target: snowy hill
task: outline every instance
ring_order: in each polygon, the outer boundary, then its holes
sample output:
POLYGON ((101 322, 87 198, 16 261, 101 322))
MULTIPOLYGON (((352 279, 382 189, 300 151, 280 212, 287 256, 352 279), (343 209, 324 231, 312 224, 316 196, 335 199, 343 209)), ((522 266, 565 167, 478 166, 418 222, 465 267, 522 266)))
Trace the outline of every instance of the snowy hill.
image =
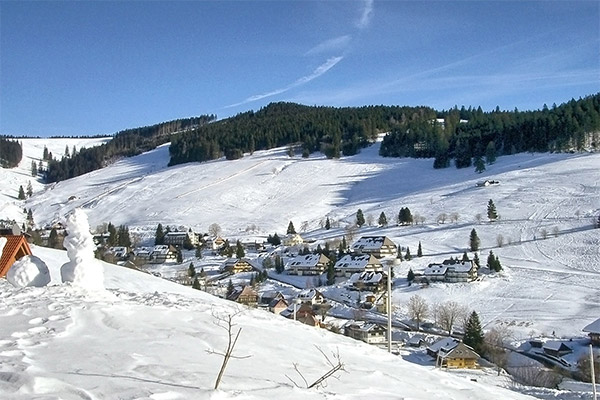
MULTIPOLYGON (((207 354, 208 350, 223 351, 226 345, 226 331, 215 325, 214 315, 227 315, 241 311, 233 303, 142 273, 105 263, 105 284, 108 290, 105 294, 89 294, 59 283, 43 288, 15 289, 5 280, 0 280, 0 398, 14 400, 52 399, 191 399, 259 399, 276 398, 295 399, 366 398, 389 399, 524 399, 529 397, 498 387, 506 382, 490 373, 451 374, 433 368, 414 365, 367 344, 319 329, 306 326, 263 311, 245 309, 233 319, 237 327, 242 329, 235 354, 251 358, 230 360, 219 391, 212 390, 222 359, 219 355, 207 354), (307 390, 295 387, 286 375, 299 382, 300 378, 294 370, 294 362, 311 383, 330 368, 316 346, 328 355, 338 353, 346 371, 327 381, 325 388, 307 390)), ((67 259, 65 252, 35 247, 33 252, 46 261, 54 278, 59 277, 59 268, 67 259)))

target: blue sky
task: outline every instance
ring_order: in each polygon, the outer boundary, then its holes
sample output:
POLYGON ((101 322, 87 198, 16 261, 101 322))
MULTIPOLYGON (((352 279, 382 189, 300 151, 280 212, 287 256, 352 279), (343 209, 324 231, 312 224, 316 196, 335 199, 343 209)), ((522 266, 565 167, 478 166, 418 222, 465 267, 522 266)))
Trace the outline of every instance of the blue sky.
POLYGON ((279 101, 289 101, 312 105, 355 106, 374 104, 397 105, 427 105, 439 109, 465 105, 493 109, 536 109, 600 91, 600 2, 596 1, 285 1, 76 1, 0 1, 0 134, 51 136, 109 134, 120 130, 178 118, 213 113, 222 118, 279 101))

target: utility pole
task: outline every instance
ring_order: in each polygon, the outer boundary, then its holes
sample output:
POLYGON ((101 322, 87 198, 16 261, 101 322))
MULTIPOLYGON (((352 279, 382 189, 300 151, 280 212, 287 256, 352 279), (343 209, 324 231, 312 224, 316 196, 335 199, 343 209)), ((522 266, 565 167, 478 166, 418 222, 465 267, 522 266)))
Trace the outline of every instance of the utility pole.
POLYGON ((597 400, 597 396, 595 379, 594 362, 594 357, 592 344, 591 343, 589 347, 590 349, 590 357, 591 375, 591 379, 593 391, 593 400, 597 400))
POLYGON ((392 264, 391 261, 388 265, 387 288, 387 318, 388 346, 388 352, 391 353, 392 337, 392 318, 391 295, 392 297, 391 286, 392 264))

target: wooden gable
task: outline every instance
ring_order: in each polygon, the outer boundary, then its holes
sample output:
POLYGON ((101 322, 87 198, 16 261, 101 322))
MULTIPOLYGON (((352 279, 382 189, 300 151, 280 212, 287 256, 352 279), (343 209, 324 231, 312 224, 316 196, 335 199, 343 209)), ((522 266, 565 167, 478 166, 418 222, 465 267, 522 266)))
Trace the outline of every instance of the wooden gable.
POLYGON ((19 259, 24 256, 33 254, 24 236, 20 235, 2 235, 1 237, 6 238, 7 240, 0 258, 0 277, 4 277, 12 265, 19 259))

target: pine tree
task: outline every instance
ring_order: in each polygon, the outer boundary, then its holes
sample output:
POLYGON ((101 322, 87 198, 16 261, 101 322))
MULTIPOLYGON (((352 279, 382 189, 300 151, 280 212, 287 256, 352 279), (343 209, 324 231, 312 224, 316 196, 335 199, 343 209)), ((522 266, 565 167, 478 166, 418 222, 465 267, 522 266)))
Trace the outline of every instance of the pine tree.
POLYGON ((498 272, 502 270, 502 267, 499 259, 497 255, 496 254, 494 261, 494 269, 497 273, 498 272))
POLYGON ((190 263, 189 267, 188 268, 188 276, 190 277, 194 277, 196 274, 195 268, 193 264, 194 263, 190 263))
POLYGON ((408 262, 409 261, 412 259, 412 256, 411 256, 409 247, 407 245, 406 251, 405 258, 408 262))
POLYGON ((230 298, 233 293, 235 289, 231 279, 230 279, 228 283, 226 294, 226 298, 230 298))
POLYGON ((28 182, 27 190, 26 195, 27 193, 27 197, 31 197, 33 193, 33 189, 31 183, 31 181, 28 182))
POLYGON ((403 257, 402 255, 401 248, 399 245, 397 251, 397 257, 395 257, 401 261, 403 261, 403 257))
POLYGON ((470 242, 470 251, 472 251, 474 252, 479 250, 480 242, 480 240, 475 229, 473 228, 470 234, 470 239, 469 244, 470 242))
POLYGON ((187 250, 191 250, 194 249, 194 244, 193 246, 191 238, 190 236, 195 234, 193 232, 189 232, 184 239, 183 246, 183 248, 187 250))
POLYGON ((331 228, 331 224, 328 216, 326 219, 325 225, 325 229, 328 230, 331 228))
POLYGON ((156 230, 155 237, 155 245, 160 245, 164 244, 164 238, 165 234, 163 231, 163 227, 161 223, 159 223, 156 230))
POLYGON ((203 258, 202 257, 202 249, 201 245, 197 245, 195 249, 195 257, 199 259, 203 258))
POLYGON ((487 210, 487 215, 489 220, 491 221, 495 221, 498 217, 495 205, 492 199, 490 199, 488 203, 487 210))
POLYGON ((498 272, 502 269, 502 267, 499 260, 497 256, 494 255, 492 251, 491 250, 488 256, 486 266, 491 270, 498 272))
POLYGON ((356 223, 358 227, 362 227, 365 223, 365 219, 363 213, 364 212, 360 209, 358 209, 356 216, 356 223))
POLYGON ((201 286, 198 277, 195 277, 192 286, 193 289, 201 290, 201 286))
POLYGON ((183 262, 183 258, 182 253, 180 250, 177 250, 177 263, 181 263, 183 262))
POLYGON ((480 262, 479 257, 477 253, 475 253, 473 261, 475 264, 478 270, 480 267, 480 262))
POLYGON ((475 172, 480 173, 484 172, 486 169, 485 164, 482 158, 480 157, 476 157, 474 163, 475 168, 475 172))
POLYGON ((24 200, 26 199, 25 192, 22 186, 23 185, 19 186, 18 197, 19 200, 24 200))
POLYGON ((287 232, 288 236, 290 234, 296 234, 296 232, 293 224, 292 221, 290 221, 288 226, 286 234, 287 232))
POLYGON ((328 264, 327 267, 327 279, 326 284, 329 286, 335 284, 335 273, 334 264, 335 264, 332 259, 328 264))
POLYGON ((496 152, 495 143, 492 141, 488 143, 488 144, 485 151, 485 155, 487 164, 493 164, 496 160, 496 152))
POLYGON ((466 262, 471 260, 469 259, 466 250, 463 254, 462 259, 461 261, 466 262))
POLYGON ((463 340, 464 344, 469 346, 473 348, 477 353, 481 354, 482 350, 483 350, 484 338, 478 314, 474 310, 469 317, 466 323, 465 328, 465 332, 463 340))
POLYGON ((46 161, 47 160, 49 160, 49 155, 48 150, 46 146, 44 146, 43 153, 43 157, 42 159, 46 161))
POLYGON ((413 282, 415 278, 415 275, 412 269, 413 268, 409 269, 407 276, 407 280, 409 283, 409 284, 413 282))
POLYGON ((64 155, 64 157, 68 158, 70 155, 69 149, 68 145, 66 145, 64 155))
POLYGON ((379 217, 378 222, 379 226, 383 227, 387 226, 388 222, 387 223, 387 218, 384 212, 382 211, 379 217))
POLYGON ((107 230, 109 234, 108 241, 107 243, 109 247, 112 247, 117 245, 118 241, 118 237, 116 228, 112 224, 110 221, 108 224, 107 230))
POLYGON ((38 173, 38 169, 35 161, 32 160, 31 171, 31 173, 32 177, 36 177, 38 173))
POLYGON ((59 241, 58 233, 56 229, 52 228, 49 235, 48 242, 48 247, 53 248, 57 248, 61 247, 59 241))
POLYGON ((423 256, 421 243, 420 240, 418 244, 417 257, 421 257, 423 256))
POLYGON ((280 256, 278 254, 275 258, 275 269, 278 274, 281 274, 284 270, 284 265, 282 260, 280 256))
POLYGON ((243 247, 240 241, 238 240, 236 243, 236 258, 240 259, 244 257, 245 256, 245 252, 243 247))

